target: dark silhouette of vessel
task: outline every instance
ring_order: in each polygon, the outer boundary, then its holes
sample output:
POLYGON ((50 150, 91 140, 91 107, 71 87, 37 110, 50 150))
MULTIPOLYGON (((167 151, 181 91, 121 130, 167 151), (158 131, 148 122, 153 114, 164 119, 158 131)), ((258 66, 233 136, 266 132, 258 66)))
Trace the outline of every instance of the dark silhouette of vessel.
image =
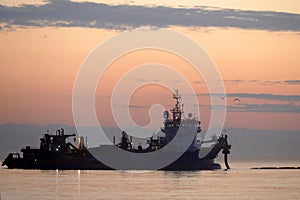
MULTIPOLYGON (((171 110, 171 117, 168 111, 164 111, 164 125, 161 129, 162 135, 156 136, 156 138, 152 137, 147 140, 147 148, 139 144, 136 148, 132 143, 132 137, 123 131, 121 135, 121 141, 115 145, 115 136, 114 139, 114 145, 104 145, 94 148, 87 148, 82 137, 77 138, 75 134, 65 134, 63 129, 57 130, 55 134, 45 134, 40 140, 40 148, 32 148, 29 146, 20 150, 24 156, 20 156, 20 153, 10 153, 2 164, 9 168, 28 169, 42 169, 49 170, 53 169, 67 170, 71 169, 75 170, 79 169, 86 170, 110 170, 115 168, 102 162, 94 156, 95 152, 104 154, 111 151, 106 150, 117 147, 122 150, 136 154, 142 154, 154 152, 164 148, 175 138, 180 130, 182 133, 181 137, 176 140, 183 143, 187 134, 193 139, 188 148, 177 158, 172 162, 158 169, 163 170, 208 170, 221 169, 221 165, 213 161, 221 151, 224 155, 225 165, 228 170, 230 168, 228 164, 227 156, 230 152, 231 145, 228 144, 227 135, 222 135, 219 137, 215 137, 208 141, 203 141, 197 136, 201 133, 200 122, 196 117, 189 113, 188 118, 183 117, 182 105, 180 101, 181 97, 177 90, 173 97, 176 101, 175 107, 171 110), (74 142, 77 141, 77 145, 67 142, 67 138, 73 138, 74 142), (211 143, 210 147, 203 147, 203 143, 211 143), (204 156, 200 156, 201 152, 204 156)), ((126 170, 147 169, 147 166, 140 167, 136 166, 130 166, 126 170)), ((130 162, 131 158, 122 158, 122 162, 130 162)))

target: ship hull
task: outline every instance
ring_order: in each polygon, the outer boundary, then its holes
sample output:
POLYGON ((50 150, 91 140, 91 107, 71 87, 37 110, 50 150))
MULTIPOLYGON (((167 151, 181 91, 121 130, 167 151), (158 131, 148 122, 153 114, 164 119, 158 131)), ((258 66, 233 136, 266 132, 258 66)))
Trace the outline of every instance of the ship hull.
POLYGON ((162 169, 162 170, 171 171, 181 171, 200 170, 212 170, 221 169, 221 165, 219 163, 215 163, 214 160, 215 159, 210 159, 204 158, 200 159, 196 153, 186 153, 169 165, 163 168, 162 169))
MULTIPOLYGON (((9 169, 28 169, 51 170, 57 170, 55 169, 62 170, 115 170, 115 169, 107 166, 100 162, 89 162, 83 163, 82 164, 83 160, 79 162, 73 161, 67 163, 63 160, 51 161, 42 161, 37 164, 29 162, 21 158, 20 160, 9 163, 6 164, 9 169)), ((219 163, 215 163, 213 159, 200 159, 195 162, 188 160, 188 162, 178 161, 158 170, 173 171, 180 171, 203 170, 212 170, 221 169, 221 165, 219 163)), ((141 170, 135 168, 127 169, 128 170, 141 170)), ((148 170, 146 168, 142 170, 148 170)), ((186 159, 181 159, 184 160, 186 159)))
MULTIPOLYGON (((30 169, 53 170, 57 169, 62 170, 114 170, 114 168, 104 164, 94 157, 90 152, 97 153, 102 153, 106 155, 110 155, 107 152, 110 147, 107 144, 106 148, 100 147, 92 149, 83 153, 72 155, 62 154, 64 155, 41 155, 34 159, 15 158, 7 159, 2 163, 11 169, 15 168, 20 169, 30 169)), ((176 160, 170 164, 166 166, 159 169, 160 170, 173 171, 206 170, 210 170, 221 169, 220 164, 214 162, 214 159, 217 155, 221 149, 214 149, 210 151, 214 154, 209 154, 203 158, 199 158, 199 152, 186 152, 182 155, 176 160)), ((149 170, 147 166, 139 167, 131 166, 123 170, 149 170)), ((134 157, 134 153, 132 157, 123 157, 124 162, 130 162, 134 157)))

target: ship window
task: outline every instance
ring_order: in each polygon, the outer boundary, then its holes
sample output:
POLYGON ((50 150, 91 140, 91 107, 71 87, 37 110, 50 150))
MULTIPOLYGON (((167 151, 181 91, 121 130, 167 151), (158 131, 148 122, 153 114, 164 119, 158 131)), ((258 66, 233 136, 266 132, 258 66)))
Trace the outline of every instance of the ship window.
POLYGON ((13 154, 13 158, 15 159, 19 159, 20 157, 21 156, 17 153, 18 154, 13 154))

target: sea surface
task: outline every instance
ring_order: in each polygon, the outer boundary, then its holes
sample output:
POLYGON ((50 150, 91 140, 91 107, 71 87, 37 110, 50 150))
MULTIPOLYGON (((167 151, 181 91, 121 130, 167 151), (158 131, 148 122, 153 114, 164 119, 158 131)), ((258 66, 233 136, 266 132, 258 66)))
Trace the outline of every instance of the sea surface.
POLYGON ((280 163, 245 162, 241 163, 231 163, 232 169, 228 170, 168 172, 164 171, 106 171, 72 170, 68 171, 58 170, 13 170, 4 168, 0 168, 0 190, 1 200, 14 199, 37 199, 41 200, 45 199, 92 199, 144 199, 142 200, 153 199, 226 199, 230 200, 239 199, 300 199, 300 169, 267 169, 263 170, 249 169, 253 167, 266 167, 299 166, 300 163, 280 163))

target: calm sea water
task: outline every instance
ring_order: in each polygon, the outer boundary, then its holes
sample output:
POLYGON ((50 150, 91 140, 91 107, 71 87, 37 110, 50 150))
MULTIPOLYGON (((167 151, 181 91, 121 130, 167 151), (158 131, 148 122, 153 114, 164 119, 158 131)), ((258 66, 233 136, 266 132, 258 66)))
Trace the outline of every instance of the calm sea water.
POLYGON ((274 166, 298 166, 297 163, 232 163, 232 170, 176 172, 152 171, 88 171, 81 170, 63 171, 17 170, 0 169, 0 182, 1 200, 12 199, 87 199, 195 199, 240 199, 300 199, 300 170, 250 170, 249 167, 274 166))

